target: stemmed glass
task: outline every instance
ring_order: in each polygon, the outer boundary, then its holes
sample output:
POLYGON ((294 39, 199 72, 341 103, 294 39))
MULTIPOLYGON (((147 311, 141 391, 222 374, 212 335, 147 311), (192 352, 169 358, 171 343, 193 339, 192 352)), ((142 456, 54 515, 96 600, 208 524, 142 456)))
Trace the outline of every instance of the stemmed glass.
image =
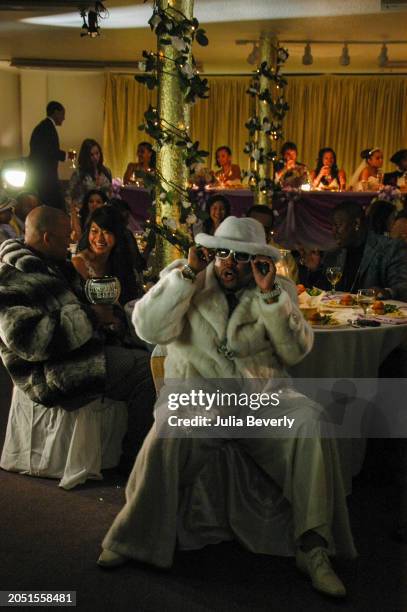
POLYGON ((70 168, 75 169, 76 169, 77 165, 76 163, 77 161, 77 154, 76 150, 72 149, 71 148, 68 152, 68 159, 70 162, 70 168))
POLYGON ((331 285, 331 295, 334 295, 335 291, 336 284, 338 283, 342 276, 342 271, 340 267, 336 266, 331 266, 326 269, 326 275, 327 279, 331 285))
POLYGON ((375 293, 374 289, 359 289, 357 295, 357 304, 362 308, 365 318, 367 315, 367 311, 369 306, 373 304, 375 300, 375 293))

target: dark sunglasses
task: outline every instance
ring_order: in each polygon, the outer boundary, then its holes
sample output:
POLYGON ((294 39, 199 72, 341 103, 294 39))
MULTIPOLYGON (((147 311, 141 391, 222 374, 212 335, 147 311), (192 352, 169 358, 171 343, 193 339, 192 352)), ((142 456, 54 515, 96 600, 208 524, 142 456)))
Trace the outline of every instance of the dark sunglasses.
POLYGON ((251 261, 254 257, 253 255, 243 252, 238 252, 231 249, 222 249, 220 248, 215 250, 215 256, 221 259, 226 259, 232 255, 234 260, 241 263, 247 263, 251 261))

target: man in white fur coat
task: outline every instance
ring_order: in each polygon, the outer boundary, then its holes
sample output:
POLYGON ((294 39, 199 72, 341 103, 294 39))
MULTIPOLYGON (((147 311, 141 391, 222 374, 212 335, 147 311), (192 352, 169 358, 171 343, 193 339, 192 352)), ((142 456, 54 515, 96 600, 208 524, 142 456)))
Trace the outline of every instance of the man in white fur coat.
MULTIPOLYGON (((263 226, 255 219, 227 217, 212 236, 200 233, 195 240, 204 247, 204 258, 196 247, 190 249, 188 263, 175 262, 162 272, 160 282, 136 304, 132 320, 140 337, 149 342, 167 346, 168 354, 165 363, 165 379, 272 379, 286 376, 285 367, 297 363, 311 350, 314 334, 295 304, 295 288, 290 281, 276 276, 274 261, 279 258, 279 251, 266 244, 263 226), (216 255, 211 263, 208 248, 216 255)), ((297 419, 296 436, 286 437, 239 439, 238 443, 281 489, 292 510, 298 567, 310 576, 313 586, 325 594, 340 597, 345 595, 345 587, 333 570, 327 553, 335 549, 332 533, 333 521, 340 521, 350 556, 356 555, 349 527, 344 490, 334 441, 322 438, 313 402, 295 393, 293 399, 285 403, 285 410, 297 419)), ((103 551, 97 563, 104 567, 114 567, 132 558, 161 567, 171 567, 176 544, 177 522, 181 489, 197 475, 207 459, 207 454, 223 441, 218 439, 159 437, 157 426, 153 426, 138 456, 126 490, 126 504, 115 520, 103 542, 103 551)))

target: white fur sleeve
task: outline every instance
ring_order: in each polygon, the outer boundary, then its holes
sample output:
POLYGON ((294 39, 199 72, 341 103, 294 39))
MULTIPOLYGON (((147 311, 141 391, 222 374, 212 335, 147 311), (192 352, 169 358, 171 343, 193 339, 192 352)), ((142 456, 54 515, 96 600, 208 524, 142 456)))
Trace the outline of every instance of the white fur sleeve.
POLYGON ((313 345, 313 330, 305 320, 302 314, 298 308, 293 302, 287 292, 283 290, 277 303, 269 304, 265 303, 260 296, 258 297, 260 304, 260 311, 269 336, 274 346, 276 352, 284 364, 290 366, 295 364, 302 360, 311 349, 313 345))
POLYGON ((132 316, 132 322, 139 337, 152 344, 167 344, 180 335, 184 326, 186 313, 190 305, 191 299, 196 289, 196 283, 184 278, 180 269, 175 269, 164 275, 156 285, 140 300, 136 304, 132 316))

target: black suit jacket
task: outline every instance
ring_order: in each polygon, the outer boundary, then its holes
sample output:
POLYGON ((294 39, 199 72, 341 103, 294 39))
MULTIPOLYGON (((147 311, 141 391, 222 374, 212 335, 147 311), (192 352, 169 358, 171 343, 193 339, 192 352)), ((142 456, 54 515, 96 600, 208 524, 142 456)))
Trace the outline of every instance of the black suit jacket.
POLYGON ((52 119, 46 118, 35 127, 32 133, 30 141, 30 159, 33 176, 33 181, 36 185, 39 192, 48 192, 53 190, 58 184, 58 161, 65 161, 65 152, 60 150, 58 134, 52 119))
POLYGON ((397 181, 404 173, 400 171, 393 171, 395 172, 385 173, 384 175, 384 179, 383 181, 384 185, 388 185, 397 186, 397 181))

